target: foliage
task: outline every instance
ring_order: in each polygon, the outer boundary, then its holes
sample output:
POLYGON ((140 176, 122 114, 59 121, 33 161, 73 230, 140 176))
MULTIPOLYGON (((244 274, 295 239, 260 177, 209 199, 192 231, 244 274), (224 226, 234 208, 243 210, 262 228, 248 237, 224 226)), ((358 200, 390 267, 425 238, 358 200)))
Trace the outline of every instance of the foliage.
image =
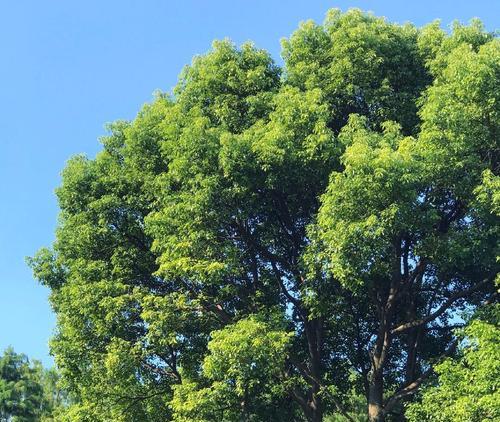
POLYGON ((283 45, 284 68, 280 69, 266 52, 246 43, 239 49, 227 40, 215 42, 211 51, 185 68, 172 95, 159 94, 132 122, 113 122, 95 159, 78 156, 69 161, 57 191, 61 212, 54 245, 30 259, 36 277, 51 289, 51 301, 59 322, 52 348, 65 385, 76 401, 61 417, 68 421, 271 420, 322 421, 324 416, 357 418, 357 396, 366 396, 371 421, 398 418, 403 405, 431 373, 429 365, 454 351, 453 316, 462 308, 474 309, 492 298, 498 266, 498 161, 500 49, 498 40, 475 21, 446 33, 435 23, 421 29, 397 25, 355 9, 345 13, 330 11, 322 25, 306 21, 283 45))
POLYGON ((462 344, 459 356, 453 359, 449 358, 435 367, 438 378, 436 385, 432 385, 422 390, 422 400, 410 405, 407 414, 410 421, 426 421, 447 422, 497 420, 500 416, 500 393, 499 389, 500 371, 500 351, 498 347, 500 340, 499 317, 499 310, 498 305, 485 321, 484 317, 472 321, 469 326, 461 331, 460 336, 462 344))
POLYGON ((281 373, 285 367, 287 349, 292 335, 280 330, 273 330, 268 324, 253 318, 240 320, 235 324, 218 331, 213 332, 208 347, 208 353, 203 362, 201 377, 195 381, 183 377, 183 383, 176 386, 172 403, 175 421, 210 421, 214 420, 227 421, 240 420, 255 421, 266 420, 285 421, 290 420, 291 414, 282 410, 285 405, 283 399, 286 394, 281 373))

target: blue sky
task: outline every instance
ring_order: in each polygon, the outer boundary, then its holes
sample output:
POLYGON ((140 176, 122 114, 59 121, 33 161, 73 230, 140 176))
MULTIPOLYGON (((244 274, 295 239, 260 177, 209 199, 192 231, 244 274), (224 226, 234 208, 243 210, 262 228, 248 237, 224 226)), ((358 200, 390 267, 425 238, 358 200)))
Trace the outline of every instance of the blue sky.
POLYGON ((279 60, 279 40, 292 32, 301 20, 312 19, 320 22, 329 8, 359 7, 397 22, 410 21, 419 26, 440 17, 445 25, 456 19, 466 21, 475 16, 480 17, 490 31, 499 28, 500 2, 495 0, 346 1, 240 0, 165 0, 35 1, 0 1, 0 305, 0 351, 11 344, 17 350, 50 365, 52 361, 48 354, 48 342, 56 322, 48 303, 48 291, 34 281, 24 259, 39 248, 52 242, 58 211, 53 191, 59 182, 60 172, 69 157, 80 152, 92 156, 100 149, 97 138, 104 134, 103 124, 118 119, 132 119, 143 103, 150 101, 155 90, 168 91, 175 85, 179 71, 194 55, 206 52, 214 39, 228 37, 237 43, 252 40, 279 60))

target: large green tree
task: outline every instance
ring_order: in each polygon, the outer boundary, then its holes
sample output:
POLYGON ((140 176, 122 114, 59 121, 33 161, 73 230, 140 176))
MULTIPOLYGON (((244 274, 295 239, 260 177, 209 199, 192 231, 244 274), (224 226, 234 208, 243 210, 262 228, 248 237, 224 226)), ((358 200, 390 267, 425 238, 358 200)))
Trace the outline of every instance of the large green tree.
POLYGON ((55 244, 30 259, 37 278, 52 289, 51 301, 58 317, 58 331, 51 345, 67 387, 78 399, 65 415, 68 421, 214 421, 320 421, 330 412, 354 420, 349 404, 354 393, 366 395, 370 421, 398 418, 406 401, 431 373, 431 362, 454 352, 456 312, 463 307, 475 308, 494 294, 498 228, 493 199, 498 188, 498 161, 500 50, 498 41, 475 20, 468 26, 455 25, 449 35, 435 23, 422 29, 397 25, 357 10, 342 13, 332 9, 321 26, 307 21, 283 44, 284 68, 280 69, 265 52, 248 43, 237 49, 230 41, 215 42, 212 50, 185 68, 172 95, 161 94, 131 122, 114 122, 95 160, 77 156, 68 163, 58 195, 61 213, 55 244))

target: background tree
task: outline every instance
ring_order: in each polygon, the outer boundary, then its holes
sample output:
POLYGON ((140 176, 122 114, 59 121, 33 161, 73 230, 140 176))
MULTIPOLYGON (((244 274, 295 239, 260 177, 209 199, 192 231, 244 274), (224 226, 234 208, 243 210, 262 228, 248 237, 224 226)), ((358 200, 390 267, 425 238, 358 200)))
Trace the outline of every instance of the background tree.
POLYGON ((330 11, 323 25, 306 22, 283 44, 284 69, 280 69, 265 52, 248 43, 238 49, 228 41, 214 42, 213 50, 184 69, 172 96, 161 94, 131 122, 116 122, 102 141, 104 150, 93 160, 80 156, 70 160, 57 193, 62 214, 52 250, 43 249, 30 261, 37 278, 51 288, 51 301, 58 317, 58 331, 51 345, 66 385, 77 400, 66 413, 67 421, 263 420, 321 421, 328 412, 353 420, 352 396, 365 394, 372 422, 400 416, 403 400, 409 398, 430 373, 430 362, 453 350, 453 316, 460 307, 474 308, 494 293, 498 223, 490 202, 498 171, 498 41, 476 22, 447 34, 435 23, 423 29, 393 24, 355 9, 344 14, 330 11))
POLYGON ((12 348, 7 348, 0 358, 0 422, 26 422, 51 421, 54 412, 65 404, 65 395, 58 385, 58 374, 52 369, 44 369, 39 361, 30 362, 26 355, 15 353, 12 348))

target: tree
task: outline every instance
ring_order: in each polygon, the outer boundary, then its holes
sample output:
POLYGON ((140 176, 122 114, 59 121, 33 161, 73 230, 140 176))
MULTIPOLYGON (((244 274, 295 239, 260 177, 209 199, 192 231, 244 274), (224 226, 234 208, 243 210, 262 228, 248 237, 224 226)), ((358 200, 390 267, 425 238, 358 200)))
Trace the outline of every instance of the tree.
POLYGON ((15 353, 12 348, 8 348, 0 358, 0 422, 26 422, 51 421, 53 412, 59 407, 63 405, 64 395, 57 385, 58 377, 56 372, 52 369, 47 370, 43 368, 40 362, 36 361, 30 362, 26 355, 15 353))
POLYGON ((306 22, 283 44, 284 69, 280 69, 265 52, 248 43, 238 49, 228 41, 215 42, 211 53, 198 57, 184 70, 172 96, 161 94, 131 122, 113 123, 95 160, 77 156, 68 163, 58 192, 61 215, 53 249, 43 249, 30 261, 37 278, 51 289, 51 301, 58 318, 58 331, 51 345, 67 387, 77 399, 68 420, 116 421, 204 420, 267 420, 273 415, 316 422, 333 412, 352 420, 351 397, 365 394, 372 422, 397 417, 402 405, 431 373, 430 362, 454 351, 453 316, 460 307, 475 308, 494 293, 498 223, 490 202, 498 170, 499 42, 476 21, 446 34, 436 23, 420 30, 410 25, 400 26, 354 9, 345 13, 330 10, 323 25, 306 22), (239 354, 224 364, 216 358, 234 349, 239 354), (258 359, 267 353, 271 368, 258 359))
POLYGON ((500 394, 498 386, 500 375, 500 351, 498 347, 500 340, 499 319, 498 305, 485 320, 484 316, 473 321, 469 326, 461 331, 460 336, 462 342, 459 357, 453 359, 449 358, 435 367, 438 377, 437 384, 428 386, 423 390, 421 401, 411 404, 407 413, 410 421, 425 421, 448 422, 496 420, 500 417, 500 394))

